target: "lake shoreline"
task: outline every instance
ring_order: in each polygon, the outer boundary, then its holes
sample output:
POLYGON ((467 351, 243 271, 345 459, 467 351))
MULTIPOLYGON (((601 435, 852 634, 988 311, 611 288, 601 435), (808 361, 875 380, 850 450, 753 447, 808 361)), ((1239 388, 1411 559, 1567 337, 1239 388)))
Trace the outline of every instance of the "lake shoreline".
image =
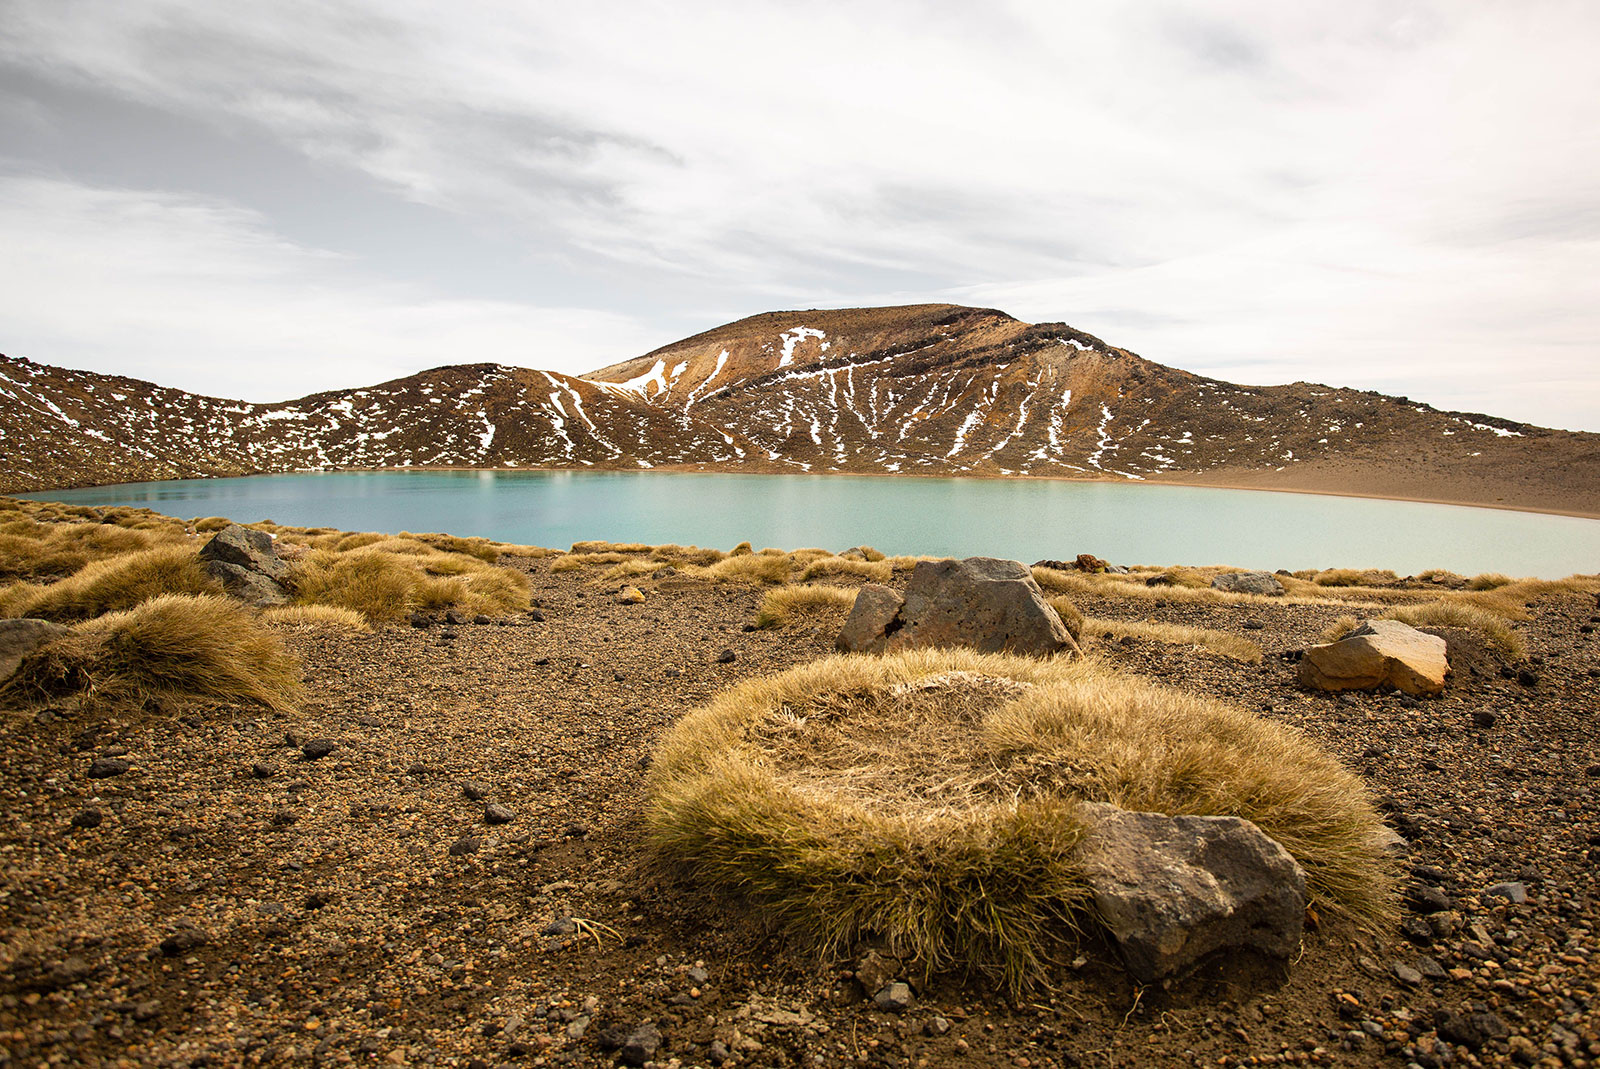
POLYGON ((618 468, 549 466, 509 468, 466 467, 443 465, 314 469, 150 480, 16 492, 12 496, 38 500, 51 493, 110 488, 152 482, 194 482, 289 475, 436 473, 447 472, 509 474, 578 473, 735 475, 849 477, 881 479, 957 480, 968 479, 989 482, 1052 482, 1096 485, 1184 487, 1415 503, 1600 520, 1600 510, 1568 509, 1489 502, 1468 499, 1387 493, 1367 493, 1340 489, 1259 485, 1240 481, 1205 480, 1149 477, 1128 479, 1023 474, 1011 475, 831 471, 809 472, 732 471, 694 466, 666 465, 643 468, 618 468))

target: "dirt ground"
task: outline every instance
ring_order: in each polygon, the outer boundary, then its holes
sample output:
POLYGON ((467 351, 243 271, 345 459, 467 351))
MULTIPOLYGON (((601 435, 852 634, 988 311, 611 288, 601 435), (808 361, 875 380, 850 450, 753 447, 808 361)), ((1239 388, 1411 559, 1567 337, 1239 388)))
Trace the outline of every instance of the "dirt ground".
POLYGON ((1392 825, 1409 843, 1404 921, 1372 932, 1324 917, 1286 972, 1252 961, 1214 960, 1181 982, 1136 989, 1105 948, 1085 944, 1053 990, 1018 1004, 959 975, 938 979, 898 1016, 867 1002, 847 960, 819 962, 796 952, 737 903, 655 876, 640 846, 645 766, 659 733, 723 686, 830 653, 837 622, 750 632, 761 590, 675 577, 640 582, 647 600, 628 606, 584 571, 551 574, 548 560, 516 562, 534 579, 535 613, 481 623, 388 626, 368 634, 289 632, 285 640, 304 663, 306 699, 297 714, 198 706, 175 716, 85 714, 67 706, 0 717, 0 1066, 338 1064, 613 1065, 625 1038, 649 1021, 663 1039, 651 1059, 660 1066, 1153 1066, 1179 1064, 1600 1065, 1596 870, 1600 857, 1600 656, 1594 596, 1569 594, 1542 600, 1522 625, 1532 657, 1513 665, 1465 632, 1450 632, 1454 677, 1443 698, 1419 702, 1396 695, 1327 696, 1300 691, 1287 653, 1312 643, 1340 608, 1081 602, 1091 616, 1160 619, 1240 633, 1263 645, 1263 664, 1245 664, 1196 648, 1090 638, 1091 654, 1123 670, 1230 700, 1305 731, 1367 779, 1392 825), (1525 903, 1486 893, 1508 881, 1526 888, 1525 903))

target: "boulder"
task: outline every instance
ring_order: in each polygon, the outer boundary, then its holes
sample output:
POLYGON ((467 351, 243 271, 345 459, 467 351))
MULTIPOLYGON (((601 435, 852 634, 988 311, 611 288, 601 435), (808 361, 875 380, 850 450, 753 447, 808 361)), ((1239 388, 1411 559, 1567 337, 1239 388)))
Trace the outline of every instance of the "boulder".
POLYGON ((1305 910, 1305 874, 1290 854, 1249 820, 1219 816, 1177 816, 1126 811, 1111 805, 1087 803, 1081 808, 1091 824, 1078 856, 1101 924, 1122 952, 1130 974, 1142 984, 1185 970, 1208 954, 1225 949, 1249 949, 1271 958, 1286 959, 1299 947, 1305 910))
POLYGON ((1286 587, 1273 575, 1262 571, 1249 572, 1224 573, 1212 578, 1211 587, 1220 591, 1265 596, 1284 596, 1286 587))
POLYGON ((30 618, 0 620, 0 683, 7 681, 15 674, 24 659, 40 647, 69 633, 69 628, 47 620, 30 618))
POLYGON ((1441 693, 1449 670, 1446 640, 1423 632, 1395 620, 1369 620, 1336 642, 1306 648, 1298 669, 1300 683, 1319 690, 1336 691, 1390 687, 1419 697, 1441 693))
POLYGON ((272 536, 234 524, 221 530, 200 549, 199 556, 208 575, 219 581, 229 595, 253 605, 281 605, 289 599, 284 584, 291 572, 291 566, 279 557, 272 536))
POLYGON ((1038 655, 1079 652, 1076 643, 1056 612, 1047 603, 1027 568, 1019 562, 979 557, 962 560, 921 561, 917 564, 902 600, 891 588, 870 584, 863 587, 838 640, 839 648, 848 652, 895 652, 912 648, 966 646, 985 652, 1007 652, 1038 655))

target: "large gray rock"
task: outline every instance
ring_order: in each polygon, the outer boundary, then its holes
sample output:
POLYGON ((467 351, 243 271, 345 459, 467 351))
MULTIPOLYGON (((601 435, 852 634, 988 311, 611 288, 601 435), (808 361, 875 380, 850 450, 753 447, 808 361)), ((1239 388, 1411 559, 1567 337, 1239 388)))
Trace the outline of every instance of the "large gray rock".
POLYGON ((291 571, 291 566, 279 557, 273 539, 266 533, 231 524, 222 530, 201 548, 199 556, 208 575, 219 581, 229 595, 252 605, 281 605, 288 600, 288 592, 284 584, 291 571))
POLYGON ((40 647, 69 633, 69 628, 47 620, 30 618, 0 620, 0 683, 7 681, 15 674, 24 659, 40 647))
POLYGON ((1262 571, 1224 573, 1212 578, 1211 587, 1220 591, 1240 593, 1263 596, 1284 596, 1286 587, 1273 575, 1262 571))
POLYGON ((290 573, 290 565, 279 557, 272 537, 266 533, 231 524, 220 531, 201 548, 199 555, 202 560, 214 560, 231 564, 281 582, 287 579, 290 573))
POLYGON ((1078 855, 1101 923, 1123 953, 1129 973, 1141 984, 1177 973, 1217 950, 1247 948, 1273 958, 1289 958, 1300 944, 1306 899, 1304 873, 1288 852, 1247 819, 1218 816, 1172 816, 1126 811, 1114 806, 1087 802, 1082 809, 1092 824, 1078 855))
POLYGON ((1330 691, 1392 687, 1409 694, 1425 697, 1442 692, 1449 669, 1446 640, 1392 620, 1368 620, 1339 641, 1306 649, 1297 672, 1301 683, 1312 688, 1330 691))
POLYGON ((1055 611, 1047 603, 1028 569, 1019 562, 974 556, 963 560, 922 561, 917 564, 902 600, 889 588, 871 584, 864 586, 837 643, 846 652, 895 652, 911 648, 966 646, 985 652, 1007 652, 1038 655, 1078 652, 1078 646, 1055 611))

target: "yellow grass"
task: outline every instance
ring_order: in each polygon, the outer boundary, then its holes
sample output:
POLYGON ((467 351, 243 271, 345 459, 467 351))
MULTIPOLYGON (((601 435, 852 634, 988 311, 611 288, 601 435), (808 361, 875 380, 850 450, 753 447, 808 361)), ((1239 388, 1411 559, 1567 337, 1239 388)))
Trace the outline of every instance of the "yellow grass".
POLYGON ((220 592, 220 586, 202 571, 196 545, 177 544, 138 550, 91 563, 69 577, 48 585, 22 583, 0 590, 0 616, 15 617, 29 616, 61 621, 87 619, 108 612, 128 609, 160 594, 198 594, 220 592))
POLYGON ((161 595, 126 611, 114 612, 75 626, 71 634, 44 647, 25 661, 3 693, 23 701, 47 700, 80 693, 93 702, 159 707, 186 699, 250 701, 278 710, 290 708, 299 696, 299 666, 276 638, 236 601, 218 596, 161 595))
POLYGON ((1082 620, 1082 630, 1089 636, 1114 640, 1126 637, 1175 645, 1192 646, 1205 649, 1244 663, 1259 664, 1263 658, 1261 647, 1251 640, 1218 630, 1154 621, 1134 621, 1092 617, 1082 620))
POLYGON ((1397 620, 1415 627, 1457 627, 1478 630, 1493 644, 1514 657, 1520 658, 1526 655, 1526 642, 1523 636, 1510 627, 1503 616, 1483 607, 1461 600, 1442 600, 1417 605, 1400 607, 1384 613, 1385 618, 1397 620))
POLYGON ((269 627, 300 630, 330 629, 357 632, 371 631, 367 618, 360 613, 350 609, 327 605, 312 604, 270 607, 261 611, 260 620, 269 627))
POLYGON ((420 546, 421 553, 398 539, 363 546, 349 551, 315 550, 295 567, 294 577, 294 603, 328 605, 349 609, 376 623, 396 620, 413 610, 454 608, 473 613, 497 614, 527 609, 530 589, 526 576, 511 569, 492 566, 475 557, 420 546))
POLYGON ((1330 643, 1339 641, 1360 625, 1360 621, 1355 616, 1344 615, 1339 617, 1327 626, 1321 633, 1319 637, 1322 643, 1330 643))
POLYGON ((796 939, 833 958, 862 939, 880 939, 928 973, 952 965, 977 969, 1015 993, 1048 980, 1051 968, 1075 952, 1075 926, 1094 923, 1075 858, 1084 827, 1077 803, 1096 800, 1146 812, 1243 816, 1282 844, 1306 870, 1312 903, 1368 922, 1391 915, 1393 874, 1383 851, 1382 825, 1361 782, 1298 732, 1227 705, 1113 674, 1091 661, 1048 661, 954 650, 923 650, 886 657, 833 657, 734 687, 679 722, 659 744, 649 778, 645 828, 656 855, 691 881, 741 897, 796 939))
POLYGON ((763 598, 756 620, 757 627, 766 628, 786 626, 798 617, 817 617, 836 616, 841 622, 853 606, 857 593, 855 588, 815 585, 811 586, 785 586, 769 591, 763 598))
POLYGON ((877 562, 829 555, 813 560, 805 566, 799 578, 803 581, 818 578, 847 576, 882 583, 888 582, 894 570, 893 562, 881 556, 877 562))

